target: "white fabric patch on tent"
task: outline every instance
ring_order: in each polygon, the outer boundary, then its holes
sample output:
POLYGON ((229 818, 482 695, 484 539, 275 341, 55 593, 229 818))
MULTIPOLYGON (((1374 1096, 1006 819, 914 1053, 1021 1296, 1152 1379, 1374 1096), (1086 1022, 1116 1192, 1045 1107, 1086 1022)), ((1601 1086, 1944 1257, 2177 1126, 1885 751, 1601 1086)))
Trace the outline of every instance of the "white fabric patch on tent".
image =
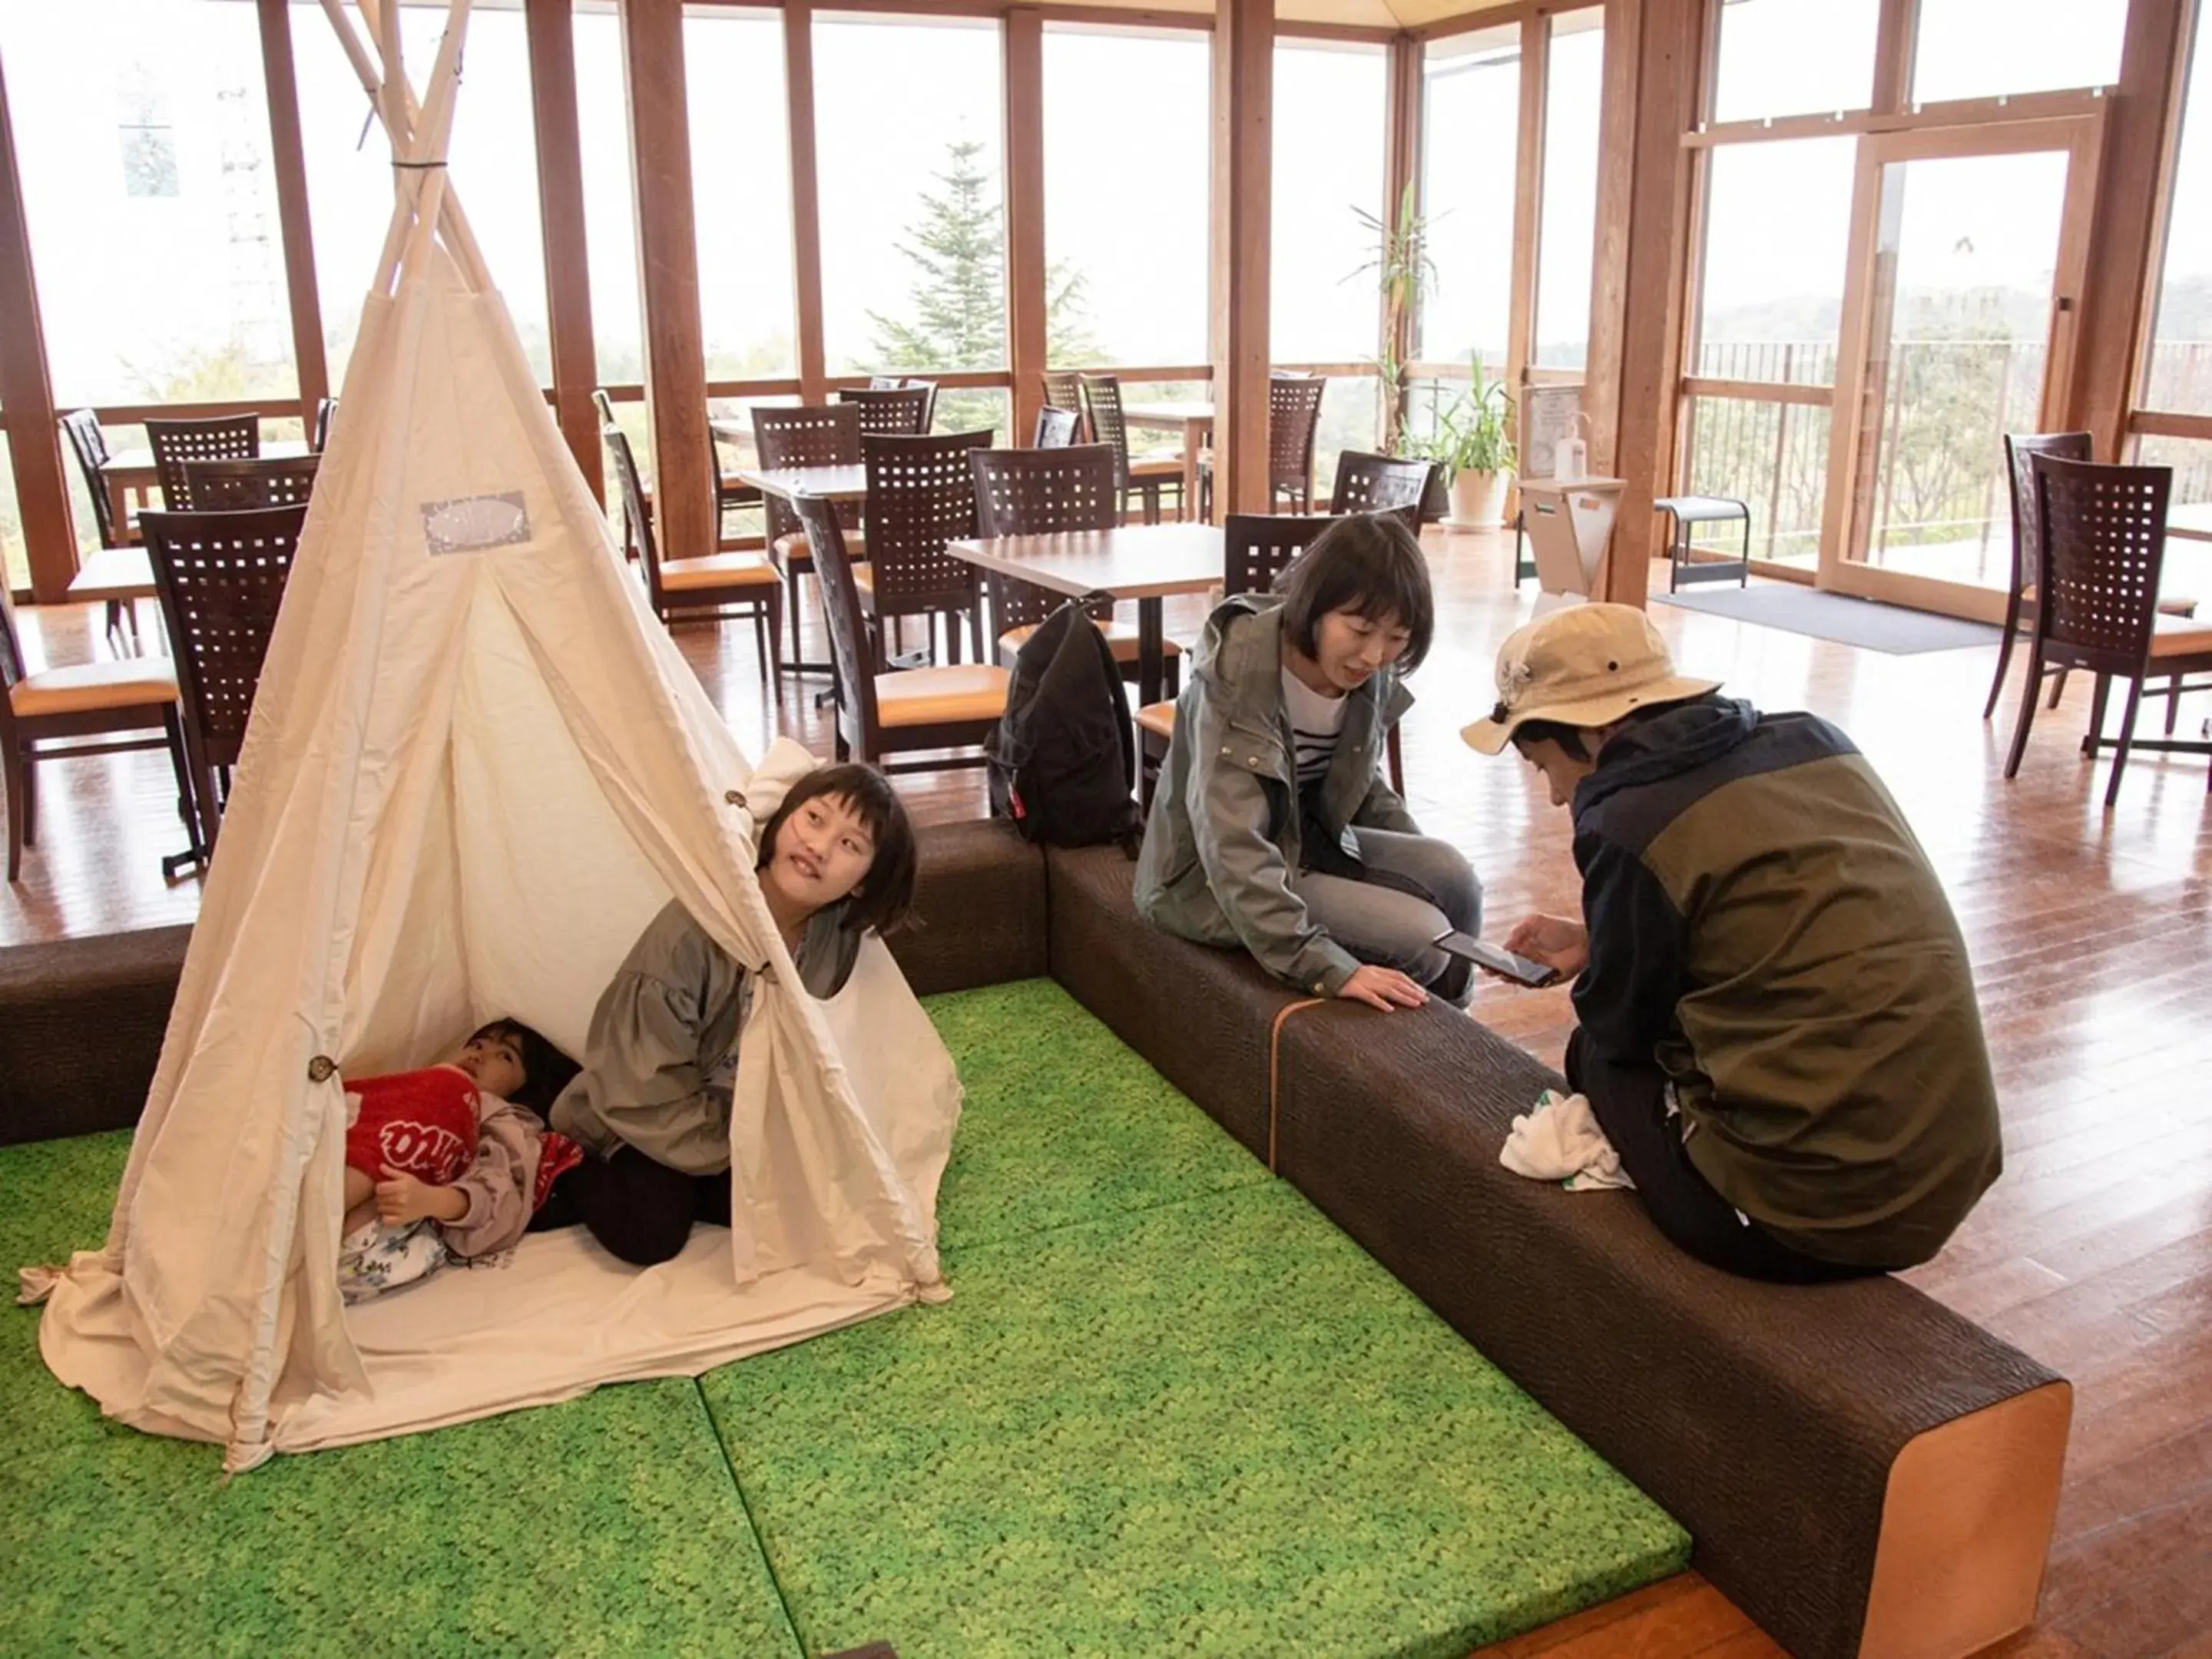
MULTIPOLYGON (((933 1207, 961 1098, 951 1060, 881 942, 869 940, 847 986, 826 1004, 805 995, 751 872, 757 829, 813 758, 786 741, 751 767, 642 597, 555 426, 439 166, 397 169, 400 198, 287 591, 183 976, 105 1249, 79 1255, 53 1285, 40 1341, 49 1367, 123 1420, 151 1431, 226 1442, 234 1469, 289 1451, 392 1435, 575 1395, 602 1381, 692 1372, 916 1300, 942 1298, 933 1207), (580 1233, 529 1236, 505 1268, 453 1272, 348 1314, 334 1281, 344 1138, 342 1077, 426 1063, 486 1018, 519 1017, 579 1057, 595 1000, 641 930, 672 897, 756 978, 732 1127, 733 1227, 702 1231, 677 1261, 641 1274, 615 1263, 580 1233), (442 507, 481 496, 505 502, 500 523, 442 507)), ((443 157, 468 0, 453 0, 427 106, 417 112, 398 66, 392 11, 365 0, 361 12, 388 52, 380 103, 398 152, 417 164, 443 157)), ((337 0, 325 0, 367 82, 374 73, 337 0)))

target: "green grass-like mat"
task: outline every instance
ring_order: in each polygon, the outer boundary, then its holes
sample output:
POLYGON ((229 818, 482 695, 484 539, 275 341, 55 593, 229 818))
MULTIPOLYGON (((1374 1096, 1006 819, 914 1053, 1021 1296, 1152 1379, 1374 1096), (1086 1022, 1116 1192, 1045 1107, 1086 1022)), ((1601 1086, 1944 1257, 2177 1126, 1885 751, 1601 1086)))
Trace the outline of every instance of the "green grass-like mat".
MULTIPOLYGON (((224 1485, 216 1449, 145 1435, 105 1420, 92 1401, 57 1383, 39 1358, 34 1314, 10 1310, 0 1330, 0 1559, 8 1563, 4 1647, 9 1654, 677 1654, 796 1656, 799 1650, 694 1382, 678 1379, 605 1389, 584 1399, 423 1435, 274 1461, 224 1485)), ((129 1139, 119 1133, 0 1150, 0 1265, 58 1260, 101 1238, 129 1139)))
MULTIPOLYGON (((969 1091, 939 1210, 952 1302, 879 1319, 702 1378, 611 1387, 578 1401, 373 1445, 282 1459, 222 1486, 216 1450, 119 1428, 45 1371, 29 1311, 0 1319, 0 1559, 8 1564, 7 1653, 818 1653, 886 1638, 908 1659, 1000 1653, 1443 1655, 1558 1617, 1680 1568, 1687 1538, 1053 984, 1036 981, 930 1000, 969 1091)), ((0 1267, 61 1259, 102 1237, 128 1137, 111 1135, 0 1149, 0 1267)))

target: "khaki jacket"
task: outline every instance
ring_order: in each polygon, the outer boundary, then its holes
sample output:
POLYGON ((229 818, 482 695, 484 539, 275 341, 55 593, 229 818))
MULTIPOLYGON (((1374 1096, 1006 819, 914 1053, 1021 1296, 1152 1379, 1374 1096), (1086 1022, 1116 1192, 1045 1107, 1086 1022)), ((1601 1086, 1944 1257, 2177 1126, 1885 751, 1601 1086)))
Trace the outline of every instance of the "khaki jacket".
MULTIPOLYGON (((1334 996, 1359 964, 1316 923, 1293 885, 1297 872, 1315 864, 1314 849, 1306 848, 1296 779, 1294 747, 1281 693, 1281 600, 1273 595, 1241 595, 1218 607, 1205 626, 1191 677, 1178 702, 1175 736, 1156 788, 1134 882, 1139 913, 1166 931, 1210 946, 1242 946, 1275 977, 1314 996, 1334 996)), ((1380 772, 1386 733, 1413 702, 1393 671, 1384 670, 1349 696, 1344 726, 1317 799, 1317 821, 1348 855, 1357 855, 1352 826, 1419 833, 1418 826, 1380 772)))

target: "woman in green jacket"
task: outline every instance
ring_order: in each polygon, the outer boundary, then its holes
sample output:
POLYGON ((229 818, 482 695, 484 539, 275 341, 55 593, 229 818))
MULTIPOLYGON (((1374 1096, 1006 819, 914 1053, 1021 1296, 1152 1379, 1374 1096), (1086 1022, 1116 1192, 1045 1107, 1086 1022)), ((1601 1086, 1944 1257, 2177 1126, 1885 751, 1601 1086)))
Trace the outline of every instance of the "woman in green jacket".
POLYGON ((1462 854, 1424 835, 1380 772, 1387 732, 1413 702, 1401 683, 1425 657, 1435 627, 1433 595, 1419 544, 1395 514, 1356 516, 1327 530, 1267 595, 1241 595, 1219 607, 1207 622, 1155 794, 1136 876, 1136 905, 1157 927, 1202 944, 1245 949, 1273 975, 1309 994, 1358 1000, 1383 1011, 1420 1005, 1431 991, 1463 1005, 1471 992, 1468 966, 1431 945, 1446 930, 1480 931, 1481 887, 1462 854))

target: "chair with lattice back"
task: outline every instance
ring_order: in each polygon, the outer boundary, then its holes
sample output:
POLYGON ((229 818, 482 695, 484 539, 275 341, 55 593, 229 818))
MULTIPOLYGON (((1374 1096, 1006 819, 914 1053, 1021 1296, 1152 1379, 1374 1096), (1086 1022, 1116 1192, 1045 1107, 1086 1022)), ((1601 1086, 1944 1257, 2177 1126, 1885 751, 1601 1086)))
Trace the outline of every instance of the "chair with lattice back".
POLYGON ((937 393, 933 385, 917 382, 892 387, 846 388, 836 392, 838 402, 859 409, 863 434, 922 435, 927 433, 937 393))
POLYGON ((103 548, 123 546, 130 542, 129 526, 116 524, 103 468, 112 454, 102 427, 92 409, 82 409, 60 416, 59 424, 82 474, 83 483, 92 505, 100 544, 103 548))
POLYGON ((1042 374, 1045 404, 1049 407, 1075 412, 1076 429, 1068 440, 1070 443, 1098 441, 1089 428, 1085 415, 1085 407, 1080 372, 1073 370, 1046 370, 1042 374))
POLYGON ((981 585, 975 567, 945 552, 949 542, 976 535, 977 506, 970 452, 988 447, 994 434, 981 430, 940 436, 863 435, 861 445, 866 482, 866 513, 872 613, 878 619, 878 647, 904 617, 921 617, 927 626, 944 617, 949 661, 960 661, 959 619, 969 623, 979 660, 983 659, 981 585))
POLYGON ((1419 509, 1428 490, 1435 464, 1425 460, 1403 459, 1346 449, 1340 453, 1330 507, 1330 514, 1340 516, 1352 513, 1413 509, 1416 534, 1419 509))
POLYGON ((212 851, 231 772, 240 757, 258 681, 307 509, 298 504, 240 513, 149 512, 140 520, 173 655, 202 849, 212 851))
POLYGON ((319 456, 325 451, 337 409, 337 398, 325 396, 319 398, 309 434, 308 446, 311 453, 319 456))
MULTIPOLYGON (((757 465, 764 471, 825 465, 849 465, 860 464, 861 413, 857 404, 842 404, 825 405, 755 405, 751 410, 757 465)), ((765 495, 765 525, 771 556, 783 570, 787 586, 790 654, 795 660, 799 655, 799 580, 814 569, 808 539, 792 504, 772 493, 765 495)), ((866 551, 854 508, 841 506, 835 510, 855 564, 856 583, 865 596, 867 587, 866 551)))
POLYGON ((2185 690, 2212 690, 2212 680, 2189 684, 2190 675, 2212 674, 2212 625, 2164 614, 2158 605, 2172 477, 2171 467, 2106 465, 2044 453, 2031 453, 2038 558, 2035 612, 2028 671, 2005 776, 2014 777, 2025 752, 2044 675, 2054 668, 2080 668, 2098 675, 2084 753, 2112 743, 2116 751, 2104 804, 2112 806, 2131 747, 2167 748, 2170 738, 2136 744, 2133 732, 2146 682, 2154 672, 2166 682, 2151 693, 2177 701, 2185 690), (2126 678, 2130 690, 2117 741, 2101 736, 2112 678, 2126 678))
POLYGON ((252 459, 260 454, 259 418, 254 415, 173 420, 149 419, 145 424, 166 510, 172 512, 196 510, 184 465, 192 460, 252 459))
MULTIPOLYGON (((1009 679, 1007 670, 994 664, 945 665, 882 672, 886 653, 881 635, 882 622, 865 611, 838 520, 830 502, 812 496, 799 498, 795 509, 809 537, 829 627, 837 690, 832 750, 839 762, 856 757, 890 773, 981 766, 982 754, 900 761, 896 755, 980 746, 1003 716, 1009 679)), ((933 440, 872 439, 874 443, 927 443, 933 440)))
POLYGON ((198 460, 184 463, 194 511, 239 511, 305 503, 309 498, 322 462, 319 453, 301 456, 233 460, 198 460))
POLYGON ((1297 512, 1310 513, 1319 413, 1327 383, 1324 376, 1272 375, 1269 385, 1269 478, 1271 507, 1279 495, 1289 495, 1297 512))
POLYGON ((1146 523, 1159 522, 1164 495, 1174 491, 1180 512, 1183 471, 1181 453, 1161 451, 1132 453, 1118 377, 1109 374, 1085 374, 1079 377, 1090 430, 1096 442, 1111 447, 1115 454, 1119 483, 1125 507, 1128 497, 1137 497, 1146 523))

